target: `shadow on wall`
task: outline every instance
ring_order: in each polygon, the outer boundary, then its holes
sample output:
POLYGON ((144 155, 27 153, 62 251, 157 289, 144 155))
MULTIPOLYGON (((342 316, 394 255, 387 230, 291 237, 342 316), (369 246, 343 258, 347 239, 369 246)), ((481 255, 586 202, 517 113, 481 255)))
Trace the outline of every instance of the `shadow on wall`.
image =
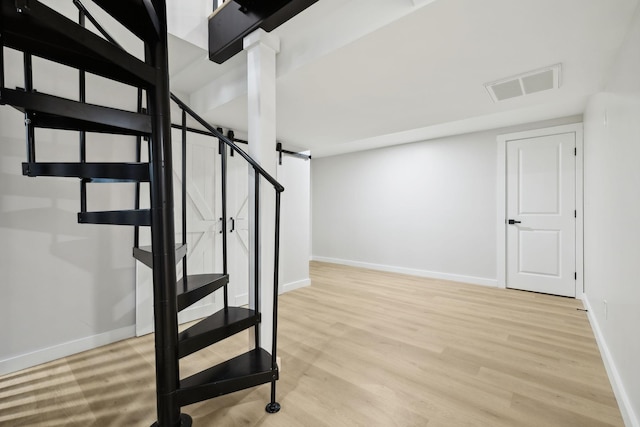
MULTIPOLYGON (((135 270, 131 250, 133 242, 133 228, 125 227, 77 224, 77 213, 80 209, 79 180, 71 178, 27 177, 21 175, 21 163, 25 161, 24 138, 12 137, 23 127, 21 115, 6 113, 9 107, 0 109, 3 126, 0 133, 0 238, 4 243, 0 249, 0 269, 3 273, 1 308, 3 324, 9 326, 0 333, 0 339, 5 343, 0 351, 0 361, 134 325, 135 319, 135 270)), ((123 192, 114 184, 95 191, 95 205, 124 204, 133 207, 133 192, 128 188, 123 192)), ((66 156, 67 161, 76 161, 78 154, 77 137, 63 143, 43 137, 38 143, 44 158, 53 151, 60 151, 54 157, 66 156)))

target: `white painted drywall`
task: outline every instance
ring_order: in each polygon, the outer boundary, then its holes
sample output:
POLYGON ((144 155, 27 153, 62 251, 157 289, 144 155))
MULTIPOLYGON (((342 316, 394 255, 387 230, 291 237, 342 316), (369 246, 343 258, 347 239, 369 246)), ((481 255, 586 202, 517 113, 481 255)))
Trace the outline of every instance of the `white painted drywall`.
POLYGON ((640 169, 637 164, 640 157, 640 7, 636 12, 631 30, 612 69, 604 91, 593 96, 589 101, 584 115, 585 155, 584 179, 585 187, 584 239, 585 247, 585 300, 595 332, 627 426, 640 427, 640 334, 637 329, 640 324, 640 292, 638 268, 640 261, 640 199, 637 194, 640 183, 640 169))
POLYGON ((415 271, 434 272, 490 280, 495 277, 495 185, 496 153, 494 135, 487 134, 480 138, 471 135, 313 160, 313 259, 336 259, 382 266, 393 266, 415 271))
MULTIPOLYGON (((0 111, 0 269, 0 324, 0 374, 16 370, 133 335, 135 295, 134 282, 134 261, 131 255, 133 228, 118 226, 82 225, 77 223, 77 213, 80 209, 78 180, 46 177, 30 178, 22 176, 21 163, 25 161, 24 116, 9 106, 1 106, 0 111)), ((78 132, 36 129, 36 152, 38 161, 79 161, 78 132)), ((39 91, 77 99, 77 71, 34 58, 34 84, 39 91)), ((135 138, 100 134, 88 135, 87 161, 134 161, 135 138)), ((134 184, 89 184, 88 189, 89 210, 130 209, 134 207, 134 184)), ((137 90, 95 76, 87 76, 88 101, 135 110, 137 90)), ((22 86, 22 57, 16 51, 6 50, 7 87, 22 86)))
POLYGON ((314 159, 312 163, 312 213, 313 259, 492 286, 496 285, 496 147, 496 136, 510 132, 580 122, 581 116, 531 124, 343 155, 314 159))
POLYGON ((169 0, 167 3, 167 20, 168 32, 173 35, 189 42, 203 49, 208 50, 208 16, 213 12, 213 0, 191 0, 187 1, 179 0, 169 0))
POLYGON ((277 180, 286 188, 281 197, 280 268, 280 293, 306 286, 310 284, 309 274, 310 244, 311 225, 310 220, 310 166, 312 161, 283 155, 282 164, 278 166, 277 180))

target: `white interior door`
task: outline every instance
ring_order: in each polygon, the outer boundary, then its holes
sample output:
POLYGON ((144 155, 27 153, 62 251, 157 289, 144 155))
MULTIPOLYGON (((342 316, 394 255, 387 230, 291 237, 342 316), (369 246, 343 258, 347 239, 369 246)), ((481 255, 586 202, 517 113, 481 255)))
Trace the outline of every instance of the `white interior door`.
POLYGON ((248 163, 237 154, 228 157, 228 200, 227 213, 229 220, 227 228, 229 286, 229 305, 234 306, 240 306, 248 304, 249 258, 249 228, 248 195, 248 163))
MULTIPOLYGON (((188 134, 186 163, 187 181, 187 274, 214 273, 222 273, 222 263, 219 214, 220 209, 219 157, 217 140, 209 137, 196 134, 188 134)), ((136 332, 138 336, 153 332, 153 298, 152 269, 136 261, 136 332)), ((182 194, 180 132, 174 130, 172 136, 174 143, 173 157, 174 171, 174 190, 176 243, 182 243, 181 206, 182 194)), ((213 293, 179 313, 179 323, 183 323, 207 316, 222 308, 223 299, 213 293)), ((183 266, 182 261, 177 263, 177 277, 181 279, 183 266)), ((150 240, 145 243, 141 236, 141 245, 150 244, 150 240)))
MULTIPOLYGON (((219 174, 220 157, 218 153, 218 141, 211 137, 190 133, 187 138, 186 176, 187 214, 187 274, 222 273, 221 241, 219 232, 221 228, 220 218, 220 189, 219 174)), ((179 313, 179 323, 183 323, 210 315, 222 307, 222 298, 215 293, 206 297, 179 313)), ((174 159, 174 188, 181 189, 182 183, 179 165, 174 159)), ((180 218, 178 205, 176 209, 176 241, 181 243, 182 239, 179 222, 180 218)), ((177 265, 177 277, 183 277, 182 262, 177 265)), ((175 200, 181 200, 177 196, 175 200)))
POLYGON ((576 135, 570 132, 507 141, 506 151, 507 171, 506 184, 507 190, 506 211, 507 215, 506 228, 506 287, 572 297, 576 296, 575 274, 576 270, 576 159, 575 155, 576 135))

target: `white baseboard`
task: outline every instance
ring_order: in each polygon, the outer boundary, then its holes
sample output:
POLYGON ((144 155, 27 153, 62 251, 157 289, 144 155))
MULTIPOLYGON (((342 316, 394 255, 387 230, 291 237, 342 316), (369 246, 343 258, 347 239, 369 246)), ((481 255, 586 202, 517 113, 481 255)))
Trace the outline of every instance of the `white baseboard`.
POLYGON ((0 376, 38 365, 81 352, 89 350, 135 336, 135 326, 133 325, 115 330, 71 341, 46 348, 23 354, 0 361, 0 376))
POLYGON ((305 278, 307 279, 300 280, 293 282, 288 283, 280 286, 279 294, 282 294, 290 291, 308 286, 310 286, 311 282, 309 278, 305 278))
POLYGON ((640 420, 634 410, 621 378, 596 317, 595 316, 587 295, 583 294, 582 300, 587 311, 587 315, 596 339, 604 364, 606 370, 620 409, 626 427, 640 427, 640 420))
POLYGON ((317 261, 345 265, 383 271, 437 279, 459 282, 492 287, 497 287, 498 284, 496 279, 483 278, 479 277, 453 274, 394 266, 356 261, 317 256, 313 256, 311 260, 317 261))

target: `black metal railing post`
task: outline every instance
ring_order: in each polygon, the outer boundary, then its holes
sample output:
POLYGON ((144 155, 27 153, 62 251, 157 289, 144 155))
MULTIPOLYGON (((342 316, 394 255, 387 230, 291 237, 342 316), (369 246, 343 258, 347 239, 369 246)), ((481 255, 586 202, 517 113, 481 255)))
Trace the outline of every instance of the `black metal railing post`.
MULTIPOLYGON (((35 162, 36 157, 35 144, 35 128, 32 122, 33 118, 33 114, 26 110, 25 115, 25 124, 27 152, 27 161, 31 163, 35 162)), ((33 90, 32 58, 31 54, 25 51, 24 56, 24 76, 25 92, 32 92, 33 90)))
MULTIPOLYGON (((221 139, 218 139, 220 156, 221 156, 221 197, 222 235, 222 246, 223 268, 223 274, 228 274, 228 247, 227 224, 227 147, 221 139)), ((223 289, 224 307, 227 310, 229 306, 228 301, 228 284, 225 284, 223 289)), ((222 135, 222 128, 217 129, 222 135)))
MULTIPOLYGON (((80 181, 80 211, 84 213, 87 211, 87 180, 83 177, 80 181)), ((79 72, 79 102, 84 103, 86 102, 86 74, 84 70, 80 69, 79 72)), ((82 129, 79 133, 79 152, 80 162, 82 163, 86 162, 86 132, 82 129)), ((86 24, 85 16, 85 12, 84 8, 79 8, 78 13, 78 23, 84 28, 86 24)))
MULTIPOLYGON (((278 305, 279 281, 279 249, 280 221, 281 191, 275 190, 275 221, 274 244, 274 264, 273 295, 273 299, 272 350, 271 354, 272 360, 272 368, 275 372, 278 368, 277 363, 277 345, 278 305)), ((267 412, 274 413, 280 411, 280 404, 276 400, 276 383, 275 379, 271 383, 271 401, 266 408, 267 412)))
MULTIPOLYGON (((181 151, 182 158, 181 159, 181 170, 182 184, 181 188, 182 194, 181 206, 182 232, 182 244, 187 245, 187 199, 186 195, 187 189, 187 175, 186 171, 187 167, 187 121, 186 112, 182 110, 181 151)), ((184 291, 188 289, 187 255, 185 252, 182 262, 182 281, 184 291)))
MULTIPOLYGON (((255 310, 260 312, 260 294, 259 290, 260 284, 260 176, 257 170, 254 169, 254 250, 254 292, 255 310)), ((255 347, 256 349, 260 348, 260 324, 255 325, 255 347)))
MULTIPOLYGON (((135 162, 140 163, 142 159, 142 136, 136 136, 135 153, 135 162)), ((136 181, 135 186, 135 194, 134 209, 139 211, 141 202, 140 200, 141 196, 141 183, 136 181)), ((143 102, 142 89, 138 87, 137 94, 137 112, 142 114, 143 110, 142 103, 143 102)), ((134 247, 137 248, 139 247, 140 232, 140 228, 137 224, 134 228, 134 247)))

